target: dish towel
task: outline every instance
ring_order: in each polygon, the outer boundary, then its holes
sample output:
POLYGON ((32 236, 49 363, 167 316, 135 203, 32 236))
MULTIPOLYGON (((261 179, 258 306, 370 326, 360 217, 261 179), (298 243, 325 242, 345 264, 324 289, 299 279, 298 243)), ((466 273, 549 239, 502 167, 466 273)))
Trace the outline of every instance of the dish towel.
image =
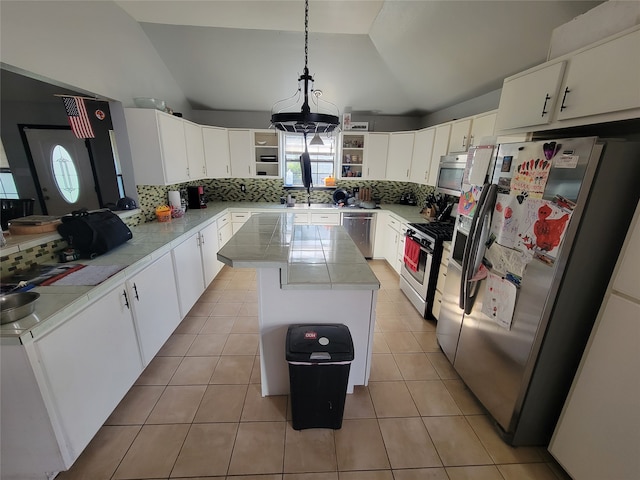
POLYGON ((415 272, 418 270, 418 266, 420 254, 420 244, 409 237, 405 237, 404 261, 408 268, 415 272))

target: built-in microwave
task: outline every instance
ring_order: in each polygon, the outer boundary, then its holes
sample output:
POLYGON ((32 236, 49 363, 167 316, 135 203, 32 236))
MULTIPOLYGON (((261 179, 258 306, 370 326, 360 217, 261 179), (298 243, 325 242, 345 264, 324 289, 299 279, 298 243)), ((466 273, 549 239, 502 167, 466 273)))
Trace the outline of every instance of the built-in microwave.
POLYGON ((439 192, 460 197, 463 179, 467 163, 467 152, 442 156, 439 165, 436 187, 439 192))

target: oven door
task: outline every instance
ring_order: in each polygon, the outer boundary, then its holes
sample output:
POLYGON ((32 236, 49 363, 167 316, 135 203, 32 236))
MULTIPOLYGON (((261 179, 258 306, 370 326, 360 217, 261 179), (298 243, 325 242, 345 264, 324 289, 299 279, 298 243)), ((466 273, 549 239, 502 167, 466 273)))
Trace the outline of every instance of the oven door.
MULTIPOLYGON (((416 271, 415 271, 408 267, 406 262, 403 260, 401 268, 401 277, 407 282, 423 301, 426 301, 429 284, 429 279, 433 256, 433 250, 422 245, 420 245, 420 253, 416 271)), ((417 242, 419 243, 417 239, 413 238, 417 242)))

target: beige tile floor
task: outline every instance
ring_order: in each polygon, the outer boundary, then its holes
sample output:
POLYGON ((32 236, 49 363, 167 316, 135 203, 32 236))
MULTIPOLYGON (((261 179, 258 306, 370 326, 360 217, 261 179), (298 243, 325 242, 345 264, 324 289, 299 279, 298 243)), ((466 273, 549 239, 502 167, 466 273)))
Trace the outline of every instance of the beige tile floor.
POLYGON ((347 397, 342 428, 338 430, 323 429, 293 430, 290 421, 290 407, 287 396, 261 397, 258 349, 257 295, 254 270, 224 268, 147 368, 71 469, 57 476, 58 480, 162 479, 309 480, 548 480, 569 479, 543 447, 510 448, 499 438, 489 420, 437 346, 434 322, 425 321, 411 306, 398 287, 398 275, 383 261, 369 262, 381 283, 377 307, 377 318, 370 383, 347 397))

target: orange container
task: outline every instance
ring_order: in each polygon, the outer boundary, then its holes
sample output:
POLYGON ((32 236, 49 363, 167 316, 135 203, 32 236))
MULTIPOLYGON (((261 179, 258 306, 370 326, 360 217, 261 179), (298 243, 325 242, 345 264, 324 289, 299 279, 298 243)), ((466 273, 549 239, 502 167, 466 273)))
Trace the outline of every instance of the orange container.
POLYGON ((171 221, 171 208, 168 206, 164 205, 162 206, 158 206, 156 209, 156 216, 158 221, 161 222, 167 222, 171 221))

